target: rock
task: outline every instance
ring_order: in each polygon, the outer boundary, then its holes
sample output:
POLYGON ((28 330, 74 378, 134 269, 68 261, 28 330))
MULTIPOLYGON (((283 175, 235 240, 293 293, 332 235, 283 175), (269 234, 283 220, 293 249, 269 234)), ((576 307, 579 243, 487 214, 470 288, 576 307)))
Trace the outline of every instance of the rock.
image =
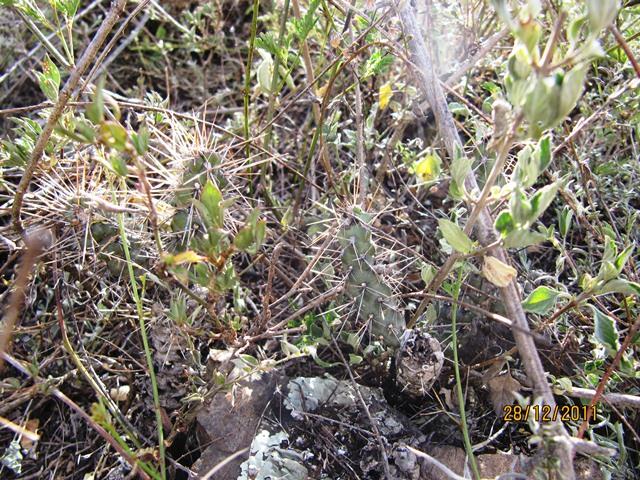
MULTIPOLYGON (((203 475, 225 459, 237 452, 251 445, 263 414, 273 396, 280 379, 276 372, 262 374, 260 379, 239 381, 231 390, 219 392, 214 397, 210 403, 202 407, 197 415, 198 438, 201 445, 207 445, 200 458, 192 468, 199 476, 203 475)), ((241 472, 241 464, 249 457, 248 453, 234 459, 217 472, 215 478, 226 479, 237 479, 241 472)))

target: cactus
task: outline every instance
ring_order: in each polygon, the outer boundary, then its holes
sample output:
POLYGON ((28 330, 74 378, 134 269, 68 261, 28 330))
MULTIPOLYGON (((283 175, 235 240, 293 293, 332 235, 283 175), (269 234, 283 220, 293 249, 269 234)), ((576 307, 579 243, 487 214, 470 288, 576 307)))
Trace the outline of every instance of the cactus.
POLYGON ((395 347, 399 346, 399 339, 405 329, 405 321, 398 302, 389 286, 385 284, 375 271, 375 246, 372 241, 370 232, 362 225, 356 224, 342 230, 339 235, 339 240, 344 250, 341 257, 343 265, 349 269, 346 279, 345 292, 345 297, 355 301, 355 308, 358 316, 357 321, 370 324, 370 333, 377 338, 381 338, 387 346, 395 347))

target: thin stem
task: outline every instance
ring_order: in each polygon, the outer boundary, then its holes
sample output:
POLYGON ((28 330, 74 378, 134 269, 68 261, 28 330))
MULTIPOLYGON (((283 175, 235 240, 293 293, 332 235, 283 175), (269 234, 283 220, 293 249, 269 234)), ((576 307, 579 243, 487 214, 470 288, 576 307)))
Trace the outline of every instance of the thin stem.
POLYGON ((475 479, 478 480, 481 478, 479 468, 473 451, 473 447, 470 438, 466 419, 465 404, 465 399, 462 387, 462 383, 459 366, 457 335, 457 321, 458 301, 462 280, 462 272, 459 270, 457 279, 453 287, 453 300, 451 310, 451 344, 453 355, 453 364, 456 383, 456 390, 460 415, 460 425, 463 435, 465 448, 475 479))
POLYGON ((45 48, 62 66, 70 69, 71 65, 67 59, 62 55, 42 32, 36 24, 26 15, 20 10, 16 8, 12 9, 18 14, 25 23, 31 32, 35 35, 45 48))
MULTIPOLYGON (((162 479, 166 480, 166 467, 164 437, 163 427, 157 380, 154 369, 153 360, 147 334, 142 300, 140 296, 131 258, 124 222, 124 213, 119 213, 118 218, 120 237, 127 264, 127 266, 133 298, 135 303, 139 322, 140 331, 152 388, 153 401, 156 418, 156 426, 158 433, 158 439, 159 459, 162 479)), ((126 182, 122 178, 122 189, 126 190, 126 182)), ((114 204, 116 200, 114 194, 114 204)))
MULTIPOLYGON (((255 47, 255 40, 257 29, 257 22, 260 0, 253 0, 252 17, 250 35, 249 48, 245 73, 244 92, 244 136, 247 143, 250 139, 249 120, 250 89, 251 83, 251 70, 255 47)), ((248 142, 245 149, 247 157, 250 155, 250 145, 248 142)))
MULTIPOLYGON (((271 80, 270 86, 272 90, 278 85, 279 81, 280 57, 280 50, 284 42, 284 38, 286 33, 286 26, 288 18, 290 0, 285 0, 283 13, 281 21, 278 39, 278 53, 275 57, 274 62, 274 68, 271 80)), ((273 126, 271 122, 275 108, 275 104, 277 96, 276 92, 272 91, 269 99, 266 121, 267 121, 268 127, 265 137, 264 149, 269 149, 271 144, 273 126)), ((266 164, 262 166, 263 176, 266 169, 266 164)))

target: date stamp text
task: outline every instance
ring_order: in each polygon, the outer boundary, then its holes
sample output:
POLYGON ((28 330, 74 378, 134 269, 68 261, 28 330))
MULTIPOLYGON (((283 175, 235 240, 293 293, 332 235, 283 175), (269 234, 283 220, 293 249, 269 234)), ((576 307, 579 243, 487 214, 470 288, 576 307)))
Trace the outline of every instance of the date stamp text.
POLYGON ((545 405, 526 405, 524 406, 511 404, 503 407, 502 417, 504 421, 515 422, 526 422, 530 420, 537 422, 553 422, 557 421, 566 422, 575 422, 588 420, 595 421, 597 416, 597 407, 592 409, 588 406, 574 405, 555 406, 545 405))

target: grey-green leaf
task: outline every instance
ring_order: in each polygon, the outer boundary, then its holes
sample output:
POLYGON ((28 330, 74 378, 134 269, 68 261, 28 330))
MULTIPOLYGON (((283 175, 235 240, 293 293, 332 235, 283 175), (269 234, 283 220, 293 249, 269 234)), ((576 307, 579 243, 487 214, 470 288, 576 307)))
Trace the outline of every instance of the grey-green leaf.
POLYGON ((473 242, 459 226, 453 222, 445 219, 441 219, 438 221, 440 230, 444 238, 453 249, 464 254, 470 253, 473 249, 473 242))
POLYGON ((546 286, 540 286, 530 293, 522 304, 525 311, 542 315, 544 315, 555 308, 556 301, 560 293, 558 291, 546 286))
POLYGON ((606 315, 596 308, 592 307, 594 314, 594 336, 597 341, 607 349, 608 353, 612 355, 616 353, 619 348, 619 335, 614 321, 610 316, 606 315))

